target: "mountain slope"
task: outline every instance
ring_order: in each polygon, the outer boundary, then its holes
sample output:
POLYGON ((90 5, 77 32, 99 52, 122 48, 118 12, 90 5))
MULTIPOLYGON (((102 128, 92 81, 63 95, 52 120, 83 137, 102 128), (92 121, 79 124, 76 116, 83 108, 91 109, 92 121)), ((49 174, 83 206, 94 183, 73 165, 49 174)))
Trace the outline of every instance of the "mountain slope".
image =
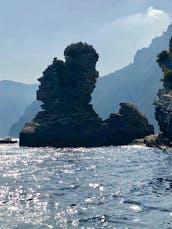
POLYGON ((117 111, 120 102, 128 102, 135 103, 141 111, 145 113, 148 118, 150 122, 156 126, 156 122, 154 116, 154 106, 152 105, 153 101, 156 97, 157 92, 160 87, 160 81, 162 74, 158 65, 156 62, 157 54, 164 49, 168 49, 167 44, 169 43, 169 39, 172 35, 172 23, 168 28, 167 32, 164 32, 161 37, 158 37, 152 40, 152 42, 148 48, 144 48, 138 51, 135 56, 133 63, 120 70, 117 71, 107 76, 99 78, 95 89, 92 96, 92 102, 95 109, 104 119, 112 112, 117 111))
POLYGON ((24 126, 25 124, 26 123, 31 121, 32 117, 34 117, 39 110, 41 109, 40 106, 41 103, 35 100, 32 104, 27 106, 21 118, 20 117, 17 123, 13 124, 9 131, 9 136, 11 136, 18 137, 19 133, 24 126))
POLYGON ((10 128, 13 123, 22 115, 26 105, 30 104, 35 98, 35 93, 37 86, 38 85, 31 84, 33 85, 29 85, 12 81, 3 80, 5 81, 0 81, 0 137, 2 137, 7 136, 10 128))

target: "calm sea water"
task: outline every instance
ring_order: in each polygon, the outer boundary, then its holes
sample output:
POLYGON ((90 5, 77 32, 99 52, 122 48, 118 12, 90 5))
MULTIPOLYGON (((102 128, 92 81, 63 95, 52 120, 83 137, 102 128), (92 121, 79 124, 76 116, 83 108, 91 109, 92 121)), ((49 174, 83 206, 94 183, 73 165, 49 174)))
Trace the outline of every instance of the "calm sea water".
POLYGON ((69 148, 64 149, 42 148, 19 148, 18 145, 0 145, 0 228, 5 229, 9 228, 26 229, 70 228, 90 228, 139 229, 143 228, 150 229, 172 229, 172 154, 158 150, 135 146, 118 147, 86 148, 79 148, 75 149, 69 148))

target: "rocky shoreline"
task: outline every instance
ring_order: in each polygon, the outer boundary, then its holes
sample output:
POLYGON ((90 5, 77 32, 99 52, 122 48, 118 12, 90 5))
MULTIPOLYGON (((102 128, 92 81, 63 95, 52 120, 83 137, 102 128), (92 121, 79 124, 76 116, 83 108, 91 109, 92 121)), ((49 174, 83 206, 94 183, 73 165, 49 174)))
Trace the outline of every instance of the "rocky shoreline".
POLYGON ((144 138, 140 139, 136 139, 130 144, 132 145, 145 146, 143 147, 155 148, 159 149, 164 150, 172 151, 172 142, 170 142, 166 139, 163 138, 162 133, 160 133, 155 135, 153 134, 154 135, 149 135, 144 138))

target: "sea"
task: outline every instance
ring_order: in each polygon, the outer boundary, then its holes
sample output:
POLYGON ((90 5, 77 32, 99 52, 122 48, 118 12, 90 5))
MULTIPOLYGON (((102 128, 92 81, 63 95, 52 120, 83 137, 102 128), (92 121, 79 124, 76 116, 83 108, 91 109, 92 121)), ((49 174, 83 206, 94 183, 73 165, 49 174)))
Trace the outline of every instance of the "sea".
POLYGON ((90 148, 25 148, 15 145, 0 145, 0 229, 52 229, 50 228, 68 229, 78 228, 85 229, 99 229, 103 228, 122 229, 172 229, 172 154, 171 152, 139 146, 129 146, 90 148))

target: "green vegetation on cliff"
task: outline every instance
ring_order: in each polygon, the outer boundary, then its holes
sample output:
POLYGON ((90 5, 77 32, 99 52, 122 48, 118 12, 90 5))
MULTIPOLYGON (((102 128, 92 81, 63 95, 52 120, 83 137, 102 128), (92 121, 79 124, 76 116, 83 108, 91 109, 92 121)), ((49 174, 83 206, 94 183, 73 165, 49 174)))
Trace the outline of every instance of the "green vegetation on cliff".
POLYGON ((157 60, 157 61, 163 72, 163 77, 162 81, 164 82, 164 87, 170 89, 172 89, 172 38, 170 38, 169 45, 169 51, 163 51, 158 55, 157 60))

